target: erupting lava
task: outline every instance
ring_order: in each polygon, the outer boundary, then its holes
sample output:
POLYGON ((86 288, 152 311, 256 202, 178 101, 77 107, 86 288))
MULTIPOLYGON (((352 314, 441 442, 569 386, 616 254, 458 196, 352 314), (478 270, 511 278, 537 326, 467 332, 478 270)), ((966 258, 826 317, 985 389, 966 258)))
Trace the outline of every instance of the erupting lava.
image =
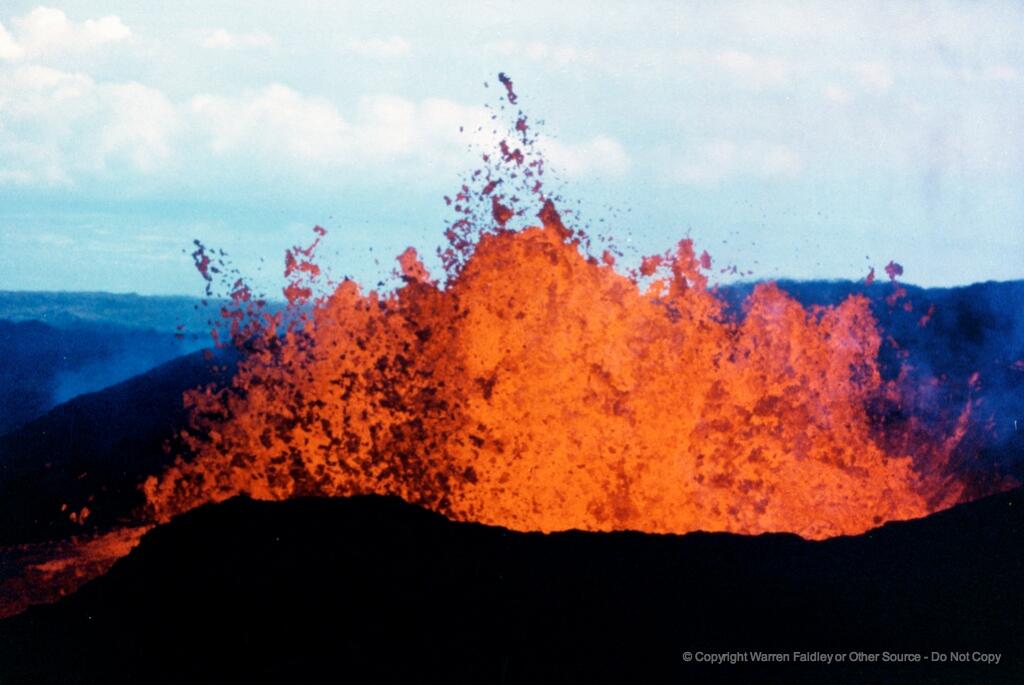
MULTIPOLYGON (((450 201, 458 215, 447 232, 450 247, 441 254, 448 278, 439 285, 411 249, 399 258, 405 284, 391 293, 364 292, 350 279, 315 297, 324 279, 314 261, 314 246, 288 252, 287 313, 267 315, 240 281, 231 288, 236 307, 226 310, 235 343, 246 351, 230 388, 200 388, 187 395, 192 427, 182 435, 193 452, 144 485, 151 513, 157 520, 241 493, 272 500, 302 495, 394 494, 457 518, 527 530, 589 529, 685 533, 696 530, 744 532, 789 531, 815 539, 865 531, 886 521, 922 516, 957 502, 964 488, 946 467, 967 423, 969 406, 937 435, 910 418, 882 421, 885 407, 903 407, 900 385, 881 375, 877 359, 882 339, 866 298, 854 295, 837 306, 806 308, 773 284, 760 284, 747 299, 742 317, 731 314, 706 279, 711 259, 684 239, 672 253, 645 259, 638 273, 620 274, 610 251, 596 258, 584 233, 568 229, 540 183, 544 168, 520 111, 513 133, 450 201), (505 228, 509 220, 538 211, 539 225, 518 230, 505 228)), ((210 260, 200 248, 195 260, 209 281, 210 260)), ((501 76, 510 103, 516 103, 511 81, 501 76)))

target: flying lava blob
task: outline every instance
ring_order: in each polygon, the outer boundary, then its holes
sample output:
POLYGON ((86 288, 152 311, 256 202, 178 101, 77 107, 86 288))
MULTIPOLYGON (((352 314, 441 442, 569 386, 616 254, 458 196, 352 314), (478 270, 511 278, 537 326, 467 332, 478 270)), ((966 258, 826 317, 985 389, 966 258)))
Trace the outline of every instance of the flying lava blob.
MULTIPOLYGON (((923 516, 959 501, 965 486, 947 468, 969 420, 970 404, 957 411, 942 431, 926 431, 912 418, 880 422, 878 407, 902 407, 900 383, 883 378, 878 360, 883 339, 866 298, 853 295, 836 306, 806 308, 773 283, 757 285, 737 316, 707 282, 712 259, 685 239, 671 252, 645 259, 637 271, 621 273, 611 249, 593 257, 588 235, 568 227, 542 182, 544 164, 521 111, 512 130, 449 202, 455 212, 441 256, 446 278, 435 281, 412 248, 398 257, 404 284, 389 292, 365 291, 353 280, 325 284, 312 247, 290 250, 286 260, 288 310, 269 315, 241 282, 229 284, 234 305, 225 310, 232 340, 245 352, 230 386, 198 388, 185 396, 192 423, 182 436, 189 449, 168 471, 144 484, 150 514, 159 522, 198 505, 243 493, 265 500, 307 495, 395 494, 449 516, 522 530, 634 530, 678 533, 699 530, 745 533, 788 531, 813 539, 863 532, 884 522, 923 516), (536 224, 512 229, 514 221, 536 224)), ((195 261, 209 280, 210 259, 201 247, 195 261)), ((517 103, 511 80, 501 75, 509 104, 517 103)))

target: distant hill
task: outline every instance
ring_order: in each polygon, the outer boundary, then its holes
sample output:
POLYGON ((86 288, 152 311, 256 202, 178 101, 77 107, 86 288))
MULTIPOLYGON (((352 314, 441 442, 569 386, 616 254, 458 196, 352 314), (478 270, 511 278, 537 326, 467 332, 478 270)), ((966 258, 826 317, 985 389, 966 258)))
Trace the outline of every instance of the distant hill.
POLYGON ((213 322, 219 322, 222 301, 176 296, 147 296, 93 292, 56 292, 0 291, 0 435, 41 415, 53 407, 83 393, 96 391, 140 374, 176 357, 211 345, 210 332, 213 322))
POLYGON ((234 352, 222 351, 209 360, 201 351, 178 358, 134 378, 96 392, 79 396, 0 438, 0 546, 60 538, 99 526, 112 526, 143 501, 137 487, 146 476, 159 472, 175 455, 163 449, 187 423, 182 398, 186 390, 213 382, 227 383, 233 372, 234 352), (84 529, 68 520, 69 513, 88 506, 92 512, 84 529))
POLYGON ((133 328, 107 322, 68 320, 60 327, 34 320, 14 321, 0 319, 0 436, 54 407, 82 393, 96 391, 145 372, 164 362, 209 344, 208 338, 178 338, 171 332, 147 328, 133 328))
POLYGON ((70 597, 0 622, 0 681, 5 683, 356 682, 533 683, 594 682, 688 683, 727 682, 904 682, 1019 683, 1024 676, 1024 546, 1024 496, 1019 489, 910 522, 892 523, 862 536, 809 543, 791 535, 740 536, 727 534, 652 535, 639 533, 517 533, 477 524, 455 523, 396 499, 373 497, 255 502, 243 498, 200 508, 148 533, 130 555, 70 597), (754 652, 846 654, 844 664, 814 662, 709 664, 699 655, 754 652), (977 662, 975 655, 999 654, 999 664, 977 662), (917 655, 921 662, 890 661, 896 655, 917 655), (933 651, 947 660, 931 661, 933 651))
POLYGON ((182 325, 188 334, 205 335, 209 329, 207 321, 212 310, 203 307, 200 299, 181 296, 147 296, 93 292, 0 291, 0 320, 16 321, 39 321, 57 328, 69 328, 84 324, 96 324, 173 333, 182 325))

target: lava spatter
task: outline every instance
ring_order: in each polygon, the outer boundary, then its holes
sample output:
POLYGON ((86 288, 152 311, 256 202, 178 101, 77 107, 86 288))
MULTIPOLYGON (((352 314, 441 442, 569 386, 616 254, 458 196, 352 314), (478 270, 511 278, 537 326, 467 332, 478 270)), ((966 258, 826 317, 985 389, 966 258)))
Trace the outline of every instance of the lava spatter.
MULTIPOLYGON (((542 184, 544 165, 521 111, 514 127, 447 203, 454 211, 440 255, 447 279, 434 280, 411 248, 399 257, 404 284, 391 292, 367 292, 351 279, 316 297, 316 244, 287 254, 287 315, 267 318, 246 308, 231 332, 247 352, 229 388, 199 388, 186 395, 192 423, 184 436, 191 452, 144 485, 151 515, 159 521, 206 502, 244 493, 269 500, 304 495, 396 494, 450 516, 523 530, 593 530, 791 532, 815 539, 862 532, 887 521, 922 516, 958 501, 964 488, 946 467, 965 429, 968 406, 943 434, 930 434, 911 419, 880 424, 873 408, 900 404, 900 383, 883 379, 877 360, 883 339, 866 298, 854 295, 836 306, 806 308, 773 283, 757 285, 737 317, 707 284, 712 258, 684 239, 672 251, 645 259, 637 272, 619 272, 610 251, 593 257, 585 231, 568 227, 542 184), (514 217, 535 222, 516 231, 508 227, 514 217)), ((500 75, 508 103, 518 103, 510 78, 500 75)))

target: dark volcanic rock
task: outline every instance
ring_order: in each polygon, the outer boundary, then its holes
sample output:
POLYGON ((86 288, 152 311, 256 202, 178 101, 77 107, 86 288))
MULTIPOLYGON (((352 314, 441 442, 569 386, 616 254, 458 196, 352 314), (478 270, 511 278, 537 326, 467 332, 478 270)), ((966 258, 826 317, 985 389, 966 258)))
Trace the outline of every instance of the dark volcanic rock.
MULTIPOLYGON (((209 339, 198 340, 194 337, 180 340, 172 332, 87 322, 80 322, 64 327, 55 327, 39 321, 9 321, 0 319, 0 436, 44 414, 50 409, 78 395, 99 390, 125 380, 197 349, 209 339)), ((0 310, 3 310, 3 294, 0 292, 0 310)))
POLYGON ((84 530, 67 519, 69 514, 86 506, 93 512, 85 527, 113 525, 143 501, 137 487, 146 476, 157 473, 173 458, 163 448, 188 422, 182 399, 185 390, 213 382, 227 382, 233 372, 235 351, 221 351, 211 360, 199 352, 173 360, 147 373, 93 394, 83 395, 57 407, 44 416, 0 438, 0 545, 56 539, 84 530))
POLYGON ((197 510, 151 532, 131 555, 73 596, 0 623, 0 683, 59 683, 302 682, 699 682, 1019 682, 1024 672, 1024 561, 1021 549, 1023 494, 1019 489, 911 522, 889 524, 864 536, 813 543, 788 535, 740 536, 721 534, 661 536, 632 533, 523 534, 475 524, 455 523, 392 498, 362 497, 343 500, 307 499, 270 503, 239 499, 197 510), (682 661, 684 651, 861 652, 880 655, 877 663, 708 665, 682 661), (881 663, 884 653, 1001 652, 1001 664, 881 663))

